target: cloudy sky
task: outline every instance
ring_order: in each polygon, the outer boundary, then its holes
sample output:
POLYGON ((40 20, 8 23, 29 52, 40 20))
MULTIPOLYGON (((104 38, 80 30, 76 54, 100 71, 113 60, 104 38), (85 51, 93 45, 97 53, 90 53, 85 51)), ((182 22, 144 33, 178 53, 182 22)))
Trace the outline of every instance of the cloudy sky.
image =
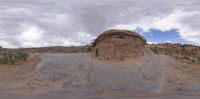
POLYGON ((0 45, 7 48, 28 47, 54 46, 57 45, 63 46, 80 45, 88 44, 94 39, 101 33, 105 30, 114 28, 119 29, 126 29, 138 32, 146 38, 149 43, 169 42, 176 43, 188 43, 193 44, 200 45, 200 0, 132 0, 0 0, 0 45))

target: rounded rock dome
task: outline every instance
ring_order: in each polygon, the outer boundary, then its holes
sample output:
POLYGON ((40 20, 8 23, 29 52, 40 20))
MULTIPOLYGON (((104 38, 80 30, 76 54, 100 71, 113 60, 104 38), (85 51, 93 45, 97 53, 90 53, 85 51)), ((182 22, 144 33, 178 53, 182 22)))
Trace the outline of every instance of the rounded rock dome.
POLYGON ((127 58, 129 58, 141 56, 144 54, 144 49, 146 42, 145 38, 138 34, 138 33, 131 31, 127 30, 123 30, 113 29, 112 30, 108 30, 99 35, 95 41, 93 42, 92 47, 92 55, 100 59, 109 60, 115 60, 115 59, 119 60, 123 60, 127 58))

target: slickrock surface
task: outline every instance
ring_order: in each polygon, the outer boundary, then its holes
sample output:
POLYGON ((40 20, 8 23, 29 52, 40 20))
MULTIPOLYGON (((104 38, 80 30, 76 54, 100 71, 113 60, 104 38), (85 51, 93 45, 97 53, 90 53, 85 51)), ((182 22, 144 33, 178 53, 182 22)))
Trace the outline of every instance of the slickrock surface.
MULTIPOLYGON (((192 65, 180 62, 175 60, 169 56, 165 55, 158 55, 153 53, 149 48, 145 48, 145 52, 143 56, 139 58, 130 59, 123 61, 104 61, 96 59, 91 57, 89 53, 83 53, 61 54, 41 54, 41 61, 38 65, 25 73, 20 71, 16 71, 13 76, 2 76, 7 78, 5 79, 1 78, 0 87, 0 93, 5 94, 23 94, 26 96, 38 96, 42 95, 49 96, 60 96, 64 97, 75 96, 85 96, 100 97, 105 96, 120 97, 124 96, 129 97, 141 96, 143 97, 150 96, 152 97, 174 95, 198 95, 200 91, 200 65, 192 65), (18 78, 13 79, 15 74, 18 78)), ((29 67, 23 67, 22 70, 27 70, 25 69, 29 67)))

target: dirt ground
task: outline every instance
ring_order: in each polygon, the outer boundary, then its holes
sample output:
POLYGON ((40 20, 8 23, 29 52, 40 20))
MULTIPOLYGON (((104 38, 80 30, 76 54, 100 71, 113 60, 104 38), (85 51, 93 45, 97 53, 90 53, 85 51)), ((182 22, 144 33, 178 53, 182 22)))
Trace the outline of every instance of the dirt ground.
POLYGON ((89 53, 74 53, 68 54, 58 53, 50 54, 32 55, 26 62, 20 63, 16 65, 6 65, 0 66, 0 94, 1 98, 6 99, 32 99, 36 98, 41 99, 63 99, 68 97, 76 99, 82 97, 82 98, 91 99, 95 98, 104 99, 115 99, 119 98, 136 99, 167 99, 171 98, 178 99, 197 99, 200 94, 200 67, 199 65, 183 63, 175 60, 169 56, 163 55, 159 55, 155 54, 148 49, 146 49, 144 56, 136 58, 123 61, 104 61, 96 59, 91 57, 89 53))

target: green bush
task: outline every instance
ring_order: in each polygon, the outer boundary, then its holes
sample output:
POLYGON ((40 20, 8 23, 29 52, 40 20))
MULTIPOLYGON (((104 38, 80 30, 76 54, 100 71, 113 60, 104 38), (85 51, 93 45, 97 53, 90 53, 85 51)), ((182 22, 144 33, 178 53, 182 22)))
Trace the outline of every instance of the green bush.
POLYGON ((154 53, 159 54, 159 47, 158 46, 154 46, 152 47, 151 48, 151 49, 154 53))
POLYGON ((196 58, 198 62, 199 64, 200 62, 200 56, 196 56, 196 58))
POLYGON ((0 54, 1 58, 0 59, 0 64, 15 64, 16 62, 25 61, 29 55, 26 53, 19 51, 6 51, 1 53, 0 54))
POLYGON ((183 56, 183 59, 190 60, 190 57, 188 56, 183 56))
POLYGON ((86 50, 84 51, 89 52, 91 51, 91 46, 86 46, 86 50))

